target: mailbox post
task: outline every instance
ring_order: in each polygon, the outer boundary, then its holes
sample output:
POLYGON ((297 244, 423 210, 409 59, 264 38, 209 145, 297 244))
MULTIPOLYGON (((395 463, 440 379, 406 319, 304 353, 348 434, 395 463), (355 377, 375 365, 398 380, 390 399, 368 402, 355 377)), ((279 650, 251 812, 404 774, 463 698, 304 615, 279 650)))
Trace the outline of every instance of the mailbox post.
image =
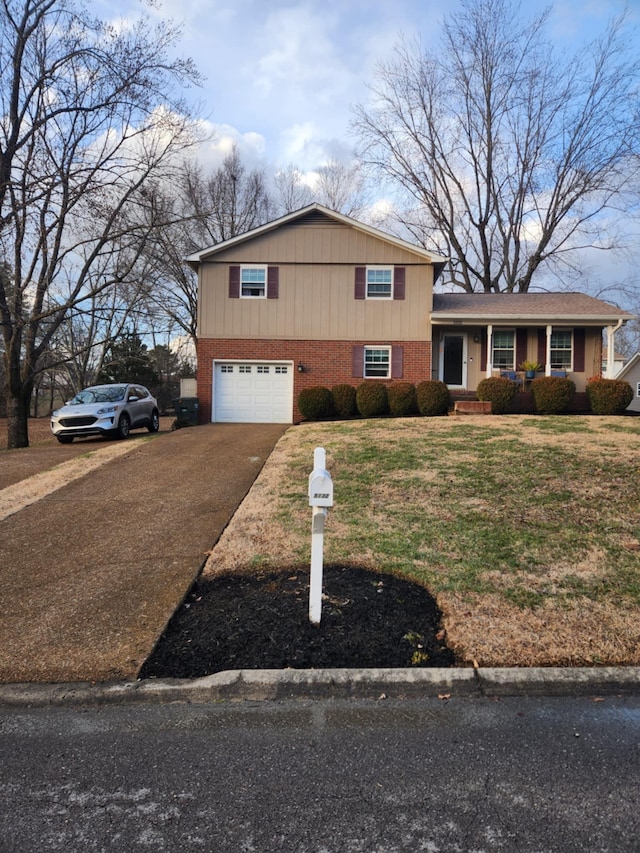
POLYGON ((309 618, 313 624, 319 625, 321 620, 323 572, 323 551, 324 529, 328 506, 333 506, 333 485, 331 477, 325 468, 326 460, 324 448, 319 447, 314 450, 314 469, 309 477, 309 504, 312 508, 312 531, 310 581, 309 618))

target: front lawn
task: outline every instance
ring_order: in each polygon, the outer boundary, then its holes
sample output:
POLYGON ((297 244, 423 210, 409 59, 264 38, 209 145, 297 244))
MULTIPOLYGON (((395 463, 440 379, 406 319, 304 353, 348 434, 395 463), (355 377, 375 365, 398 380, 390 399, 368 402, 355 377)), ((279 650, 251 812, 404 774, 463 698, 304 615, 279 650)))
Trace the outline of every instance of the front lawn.
POLYGON ((316 446, 324 446, 335 492, 335 505, 329 512, 325 541, 325 563, 357 566, 394 573, 425 585, 435 596, 443 612, 448 642, 462 662, 486 666, 640 664, 640 419, 631 417, 594 417, 476 416, 372 420, 300 425, 289 430, 281 440, 250 493, 210 557, 204 575, 309 565, 310 511, 307 501, 307 480, 316 446))

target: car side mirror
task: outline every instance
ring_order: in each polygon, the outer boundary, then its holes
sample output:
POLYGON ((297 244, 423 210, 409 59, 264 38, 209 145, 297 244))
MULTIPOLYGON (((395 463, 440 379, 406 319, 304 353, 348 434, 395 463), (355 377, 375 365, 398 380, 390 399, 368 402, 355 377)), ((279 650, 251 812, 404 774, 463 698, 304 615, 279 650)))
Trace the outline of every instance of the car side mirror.
POLYGON ((128 402, 135 402, 139 400, 139 397, 134 395, 135 396, 131 396, 128 398, 128 402))

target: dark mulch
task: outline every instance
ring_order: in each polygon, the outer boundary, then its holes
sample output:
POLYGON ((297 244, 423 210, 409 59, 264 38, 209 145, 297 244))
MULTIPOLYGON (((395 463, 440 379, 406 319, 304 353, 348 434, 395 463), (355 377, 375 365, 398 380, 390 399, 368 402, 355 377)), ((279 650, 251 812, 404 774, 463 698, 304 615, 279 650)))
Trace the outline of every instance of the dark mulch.
POLYGON ((248 576, 234 575, 198 580, 140 672, 140 677, 198 677, 229 669, 404 667, 418 666, 447 667, 455 665, 454 653, 446 647, 441 624, 441 613, 433 598, 424 587, 393 576, 350 567, 324 568, 322 617, 319 627, 309 623, 309 569, 248 576))

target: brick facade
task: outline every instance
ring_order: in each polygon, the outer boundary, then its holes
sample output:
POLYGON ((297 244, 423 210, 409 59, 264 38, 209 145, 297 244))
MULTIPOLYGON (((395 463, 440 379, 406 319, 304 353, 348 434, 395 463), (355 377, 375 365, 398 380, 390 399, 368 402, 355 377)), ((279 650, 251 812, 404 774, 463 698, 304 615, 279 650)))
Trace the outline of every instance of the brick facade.
MULTIPOLYGON (((275 361, 284 360, 294 362, 294 424, 302 419, 295 404, 298 394, 303 388, 315 386, 331 387, 343 383, 351 384, 356 388, 364 379, 353 375, 353 347, 363 341, 248 340, 226 339, 199 339, 197 344, 199 416, 201 422, 209 422, 212 417, 212 377, 214 360, 237 359, 275 361), (298 364, 303 364, 304 372, 298 372, 298 364)), ((408 381, 416 383, 431 378, 431 341, 371 341, 371 344, 403 346, 403 374, 401 379, 383 381, 387 384, 397 381, 408 381)))

